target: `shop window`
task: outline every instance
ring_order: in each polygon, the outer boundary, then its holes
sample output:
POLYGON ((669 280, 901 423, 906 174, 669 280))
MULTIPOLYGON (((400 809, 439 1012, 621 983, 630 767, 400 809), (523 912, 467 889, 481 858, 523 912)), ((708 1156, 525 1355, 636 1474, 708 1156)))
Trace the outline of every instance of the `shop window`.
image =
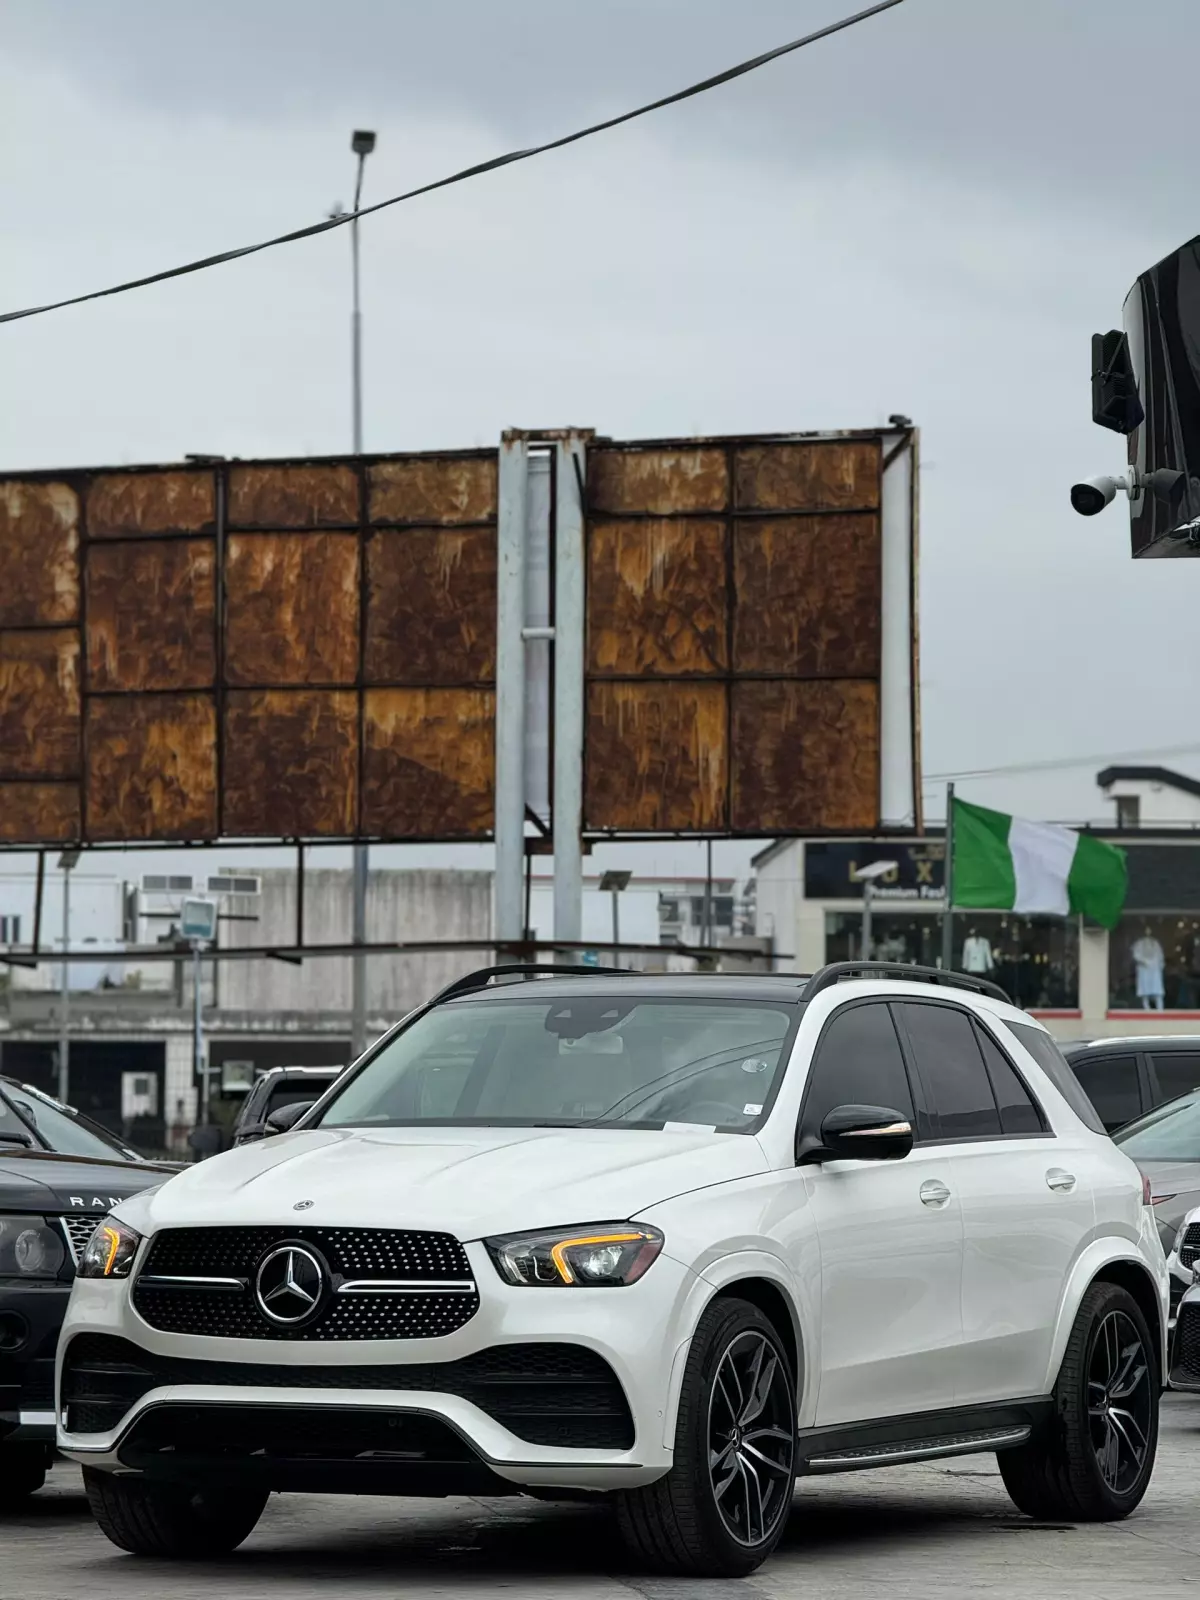
POLYGON ((1200 1010, 1200 918, 1184 915, 1126 914, 1109 937, 1109 1007, 1115 1010, 1200 1010))
MULTIPOLYGON (((1078 1006, 1078 922, 1073 918, 959 911, 954 918, 954 969, 994 980, 1023 1008, 1035 1010, 1074 1009, 1078 1006)), ((878 912, 873 914, 871 959, 936 967, 942 965, 942 926, 940 914, 925 912, 878 912)), ((859 912, 826 912, 826 961, 863 959, 861 939, 862 919, 859 912)))

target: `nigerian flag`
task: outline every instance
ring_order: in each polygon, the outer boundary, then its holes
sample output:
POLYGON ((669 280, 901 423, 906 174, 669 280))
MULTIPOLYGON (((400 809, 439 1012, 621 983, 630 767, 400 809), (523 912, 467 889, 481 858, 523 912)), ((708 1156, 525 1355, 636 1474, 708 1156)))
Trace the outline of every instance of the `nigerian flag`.
POLYGON ((1009 909, 1024 913, 1082 914, 1111 929, 1117 922, 1125 900, 1127 881, 1125 852, 1098 839, 1064 827, 1026 821, 953 798, 953 905, 960 908, 1009 909))

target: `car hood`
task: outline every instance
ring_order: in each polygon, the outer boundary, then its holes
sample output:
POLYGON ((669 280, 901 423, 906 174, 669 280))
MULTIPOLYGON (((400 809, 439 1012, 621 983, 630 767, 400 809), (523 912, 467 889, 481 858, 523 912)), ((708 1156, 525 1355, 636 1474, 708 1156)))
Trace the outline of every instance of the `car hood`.
POLYGON ((768 1163, 755 1137, 701 1132, 600 1129, 306 1129, 235 1148, 186 1170, 141 1205, 122 1209, 134 1226, 154 1228, 192 1224, 302 1224, 316 1226, 383 1226, 450 1232, 465 1241, 492 1233, 629 1218, 653 1204, 690 1191, 765 1171, 768 1163))
POLYGON ((7 1148, 0 1155, 0 1211, 26 1211, 38 1213, 105 1212, 123 1200, 170 1178, 175 1168, 151 1163, 85 1158, 40 1151, 7 1148))

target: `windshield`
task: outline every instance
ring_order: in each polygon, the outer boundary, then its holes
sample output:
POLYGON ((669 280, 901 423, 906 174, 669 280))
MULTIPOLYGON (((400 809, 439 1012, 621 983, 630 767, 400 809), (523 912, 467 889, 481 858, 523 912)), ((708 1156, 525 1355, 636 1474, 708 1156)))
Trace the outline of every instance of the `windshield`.
POLYGON ((91 1121, 67 1109, 28 1086, 6 1091, 12 1104, 24 1120, 33 1126, 50 1149, 56 1153, 109 1160, 117 1159, 140 1160, 139 1156, 91 1121))
POLYGON ((1125 1154, 1138 1161, 1148 1160, 1200 1162, 1200 1089, 1162 1105, 1113 1135, 1114 1142, 1121 1147, 1125 1154))
POLYGON ((748 1002, 733 1003, 607 995, 543 1001, 457 1002, 431 1010, 397 1035, 344 1087, 319 1119, 322 1126, 632 1126, 654 1128, 677 1122, 735 1132, 750 1132, 772 1100, 800 1009, 748 1002))

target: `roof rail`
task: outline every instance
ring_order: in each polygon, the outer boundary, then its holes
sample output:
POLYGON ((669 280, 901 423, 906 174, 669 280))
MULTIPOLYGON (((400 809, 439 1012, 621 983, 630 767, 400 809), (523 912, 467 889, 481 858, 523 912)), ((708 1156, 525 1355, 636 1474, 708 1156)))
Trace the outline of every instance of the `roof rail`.
POLYGON ((603 976, 617 974, 624 976, 640 975, 630 969, 572 964, 559 964, 511 963, 480 968, 460 977, 433 996, 427 1005, 434 1006, 457 995, 481 990, 487 987, 493 978, 510 976, 526 979, 552 975, 589 976, 603 976))
POLYGON ((987 996, 1007 1004, 1012 1004, 1010 996, 997 984, 987 979, 931 967, 872 961, 844 961, 825 965, 813 975, 803 993, 802 999, 807 1002, 823 991, 846 979, 861 977, 920 982, 968 991, 987 996))

